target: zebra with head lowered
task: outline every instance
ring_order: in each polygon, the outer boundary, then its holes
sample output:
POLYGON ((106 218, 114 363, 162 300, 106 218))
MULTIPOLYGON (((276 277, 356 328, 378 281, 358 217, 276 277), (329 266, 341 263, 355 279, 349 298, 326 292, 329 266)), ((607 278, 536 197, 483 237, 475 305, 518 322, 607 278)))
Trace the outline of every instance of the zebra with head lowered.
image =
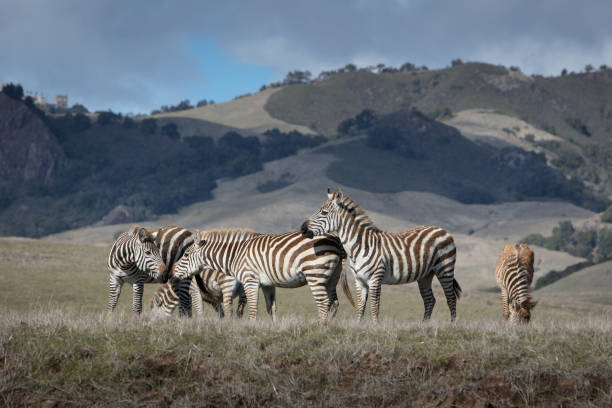
POLYGON ((159 236, 159 231, 153 232, 138 226, 134 226, 128 231, 121 234, 114 243, 111 249, 107 263, 109 271, 109 293, 108 310, 113 311, 116 306, 124 283, 131 283, 133 291, 133 311, 139 314, 142 310, 142 304, 143 284, 156 282, 166 274, 166 266, 154 241, 159 236))
POLYGON ((503 318, 515 323, 529 323, 531 315, 531 310, 536 306, 537 302, 531 299, 530 288, 533 279, 534 267, 534 252, 526 245, 509 243, 504 246, 495 272, 497 282, 501 290, 501 294, 503 305, 503 318))
POLYGON ((444 229, 434 226, 420 226, 397 233, 384 232, 377 228, 361 207, 347 195, 339 190, 333 193, 328 188, 328 199, 319 210, 302 224, 301 230, 303 235, 307 237, 333 232, 338 234, 348 255, 348 262, 354 275, 358 299, 358 318, 363 318, 367 297, 371 294, 371 310, 374 321, 378 320, 380 296, 382 284, 401 284, 417 281, 424 304, 424 320, 430 319, 435 300, 431 287, 433 276, 437 277, 444 291, 450 311, 452 322, 456 316, 456 300, 461 296, 461 289, 454 277, 454 268, 456 257, 456 248, 452 236, 444 229))
MULTIPOLYGON (((129 231, 120 235, 111 249, 108 261, 110 273, 110 292, 108 308, 111 312, 115 308, 124 282, 132 283, 133 289, 133 310, 139 314, 142 309, 143 283, 150 283, 167 282, 168 274, 173 265, 193 242, 191 232, 185 228, 174 226, 164 226, 153 232, 141 227, 135 226, 129 231), (147 247, 143 253, 146 256, 157 256, 163 268, 158 269, 158 273, 150 274, 139 272, 136 264, 133 260, 137 252, 130 250, 138 241, 142 242, 140 246, 147 247), (131 271, 135 271, 126 275, 125 270, 131 271)), ((189 280, 173 282, 174 290, 180 298, 179 311, 180 315, 191 315, 191 300, 189 291, 190 279, 189 280)))
MULTIPOLYGON (((335 316, 338 305, 336 288, 342 269, 342 260, 346 255, 338 238, 332 235, 325 235, 309 239, 303 238, 299 232, 280 234, 258 234, 249 230, 214 230, 196 234, 194 246, 173 268, 171 272, 173 277, 183 279, 196 273, 203 267, 213 269, 234 277, 243 285, 246 293, 249 319, 256 319, 259 286, 263 291, 268 312, 274 321, 276 317, 275 287, 295 288, 308 284, 312 292, 318 311, 319 320, 326 321, 330 313, 335 316)), ((223 292, 224 308, 227 315, 231 309, 231 296, 223 292)))
MULTIPOLYGON (((224 316, 223 305, 223 293, 227 293, 232 299, 239 295, 239 302, 237 310, 237 316, 242 317, 243 311, 246 304, 246 296, 242 284, 232 277, 221 273, 213 269, 204 268, 199 273, 195 275, 189 287, 192 309, 197 315, 203 315, 203 302, 209 303, 218 314, 222 317, 224 316)), ((178 304, 180 297, 174 290, 173 286, 170 283, 159 286, 150 301, 150 307, 163 311, 166 315, 171 315, 178 304)))

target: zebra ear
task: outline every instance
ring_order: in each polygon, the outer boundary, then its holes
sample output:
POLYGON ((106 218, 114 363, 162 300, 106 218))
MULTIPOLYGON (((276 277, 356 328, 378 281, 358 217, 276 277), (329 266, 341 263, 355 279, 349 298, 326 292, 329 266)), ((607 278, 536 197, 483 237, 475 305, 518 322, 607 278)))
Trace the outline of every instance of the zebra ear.
POLYGON ((138 230, 138 236, 139 240, 143 243, 150 239, 148 231, 144 228, 140 227, 138 230))
POLYGON ((162 229, 163 228, 159 228, 157 231, 151 234, 151 238, 153 241, 157 240, 157 238, 161 235, 162 229))
POLYGON ((332 193, 330 188, 328 186, 327 193, 328 199, 330 199, 331 200, 333 196, 333 193, 332 193))
POLYGON ((335 198, 338 200, 342 200, 344 196, 343 191, 342 193, 341 189, 338 189, 335 193, 335 198))

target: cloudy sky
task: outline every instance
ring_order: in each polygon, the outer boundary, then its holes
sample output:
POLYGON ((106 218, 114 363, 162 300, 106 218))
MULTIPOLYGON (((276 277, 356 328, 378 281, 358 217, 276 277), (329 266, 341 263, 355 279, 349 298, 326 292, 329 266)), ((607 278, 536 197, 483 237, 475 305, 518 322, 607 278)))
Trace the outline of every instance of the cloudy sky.
POLYGON ((579 71, 588 63, 612 65, 612 1, 524 0, 445 0, 265 1, 179 1, 133 0, 129 1, 37 0, 0 0, 0 82, 19 82, 27 90, 40 93, 50 99, 57 93, 68 93, 70 104, 81 103, 93 110, 111 109, 124 112, 147 112, 165 104, 177 104, 181 99, 227 101, 240 94, 257 91, 262 84, 281 79, 291 69, 309 70, 315 75, 322 70, 338 68, 349 62, 362 66, 380 63, 396 66, 409 62, 434 68, 446 67, 453 58, 518 66, 528 74, 558 75, 562 68, 579 71))

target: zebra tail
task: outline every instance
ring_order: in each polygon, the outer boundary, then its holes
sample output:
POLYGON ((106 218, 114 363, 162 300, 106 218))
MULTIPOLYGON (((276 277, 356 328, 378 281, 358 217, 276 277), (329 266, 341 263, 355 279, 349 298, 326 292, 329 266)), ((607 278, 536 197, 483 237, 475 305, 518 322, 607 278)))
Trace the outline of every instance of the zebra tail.
POLYGON ((222 297, 220 300, 218 296, 217 296, 209 292, 207 288, 206 288, 202 279, 200 275, 195 273, 194 277, 196 281, 197 285, 202 293, 202 300, 214 306, 218 303, 222 302, 222 297))
POLYGON ((351 304, 354 309, 356 307, 355 302, 350 291, 350 290, 347 279, 346 274, 345 262, 342 262, 342 269, 340 277, 340 281, 342 286, 342 288, 347 298, 351 304))
POLYGON ((459 300, 462 294, 462 290, 459 284, 456 279, 453 279, 453 289, 455 293, 456 299, 459 300))

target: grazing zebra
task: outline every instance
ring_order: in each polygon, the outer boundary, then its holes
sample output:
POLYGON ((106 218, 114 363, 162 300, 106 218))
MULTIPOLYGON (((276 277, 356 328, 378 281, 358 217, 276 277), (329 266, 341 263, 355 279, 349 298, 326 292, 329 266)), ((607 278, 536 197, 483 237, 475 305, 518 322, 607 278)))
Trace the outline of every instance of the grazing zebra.
POLYGON ((384 232, 377 228, 361 207, 347 195, 339 190, 333 193, 328 188, 328 199, 316 213, 304 222, 301 228, 302 234, 307 237, 333 232, 338 234, 348 254, 348 262, 355 277, 355 285, 358 297, 358 318, 363 319, 368 294, 371 293, 371 311, 374 321, 378 320, 380 296, 382 284, 399 284, 417 281, 424 304, 424 321, 430 318, 435 302, 431 287, 433 276, 437 277, 444 291, 451 314, 451 322, 456 318, 456 300, 461 296, 461 289, 454 277, 454 268, 456 256, 456 248, 452 237, 446 230, 433 226, 421 226, 397 233, 384 232))
MULTIPOLYGON (((198 315, 203 314, 203 301, 210 304, 214 309, 222 318, 224 315, 222 303, 223 299, 223 293, 227 293, 232 299, 239 295, 239 302, 237 312, 238 317, 242 317, 243 311, 246 304, 246 296, 242 284, 232 277, 218 272, 216 270, 204 268, 200 273, 195 275, 189 287, 193 311, 198 315)), ((179 302, 179 297, 171 284, 169 283, 164 285, 160 285, 153 296, 150 302, 150 308, 157 307, 170 316, 179 302)), ((183 282, 186 280, 181 280, 177 282, 183 282)))
MULTIPOLYGON (((334 317, 338 306, 336 288, 342 269, 342 260, 346 255, 338 238, 332 235, 326 235, 308 239, 303 238, 299 232, 293 232, 282 234, 260 234, 247 230, 217 230, 196 233, 194 246, 173 268, 171 272, 174 277, 183 279, 194 274, 203 267, 211 268, 234 277, 243 284, 246 293, 249 319, 256 320, 258 291, 261 285, 266 302, 267 310, 274 321, 276 317, 275 287, 295 288, 308 284, 312 292, 318 311, 319 320, 325 321, 330 313, 334 317)), ((226 313, 231 309, 231 298, 224 293, 223 300, 226 313)))
POLYGON ((531 310, 536 306, 537 302, 531 299, 530 288, 533 279, 534 267, 534 252, 526 245, 509 243, 504 246, 495 272, 497 282, 501 290, 501 294, 503 305, 503 315, 505 320, 510 319, 511 322, 528 323, 531 316, 531 310))
POLYGON ((109 293, 108 310, 113 311, 117 304, 124 282, 132 284, 133 294, 133 311, 140 314, 142 307, 143 283, 157 282, 166 272, 166 266, 154 241, 159 237, 160 231, 153 232, 138 226, 134 226, 128 231, 121 234, 112 246, 107 263, 109 271, 109 293))

